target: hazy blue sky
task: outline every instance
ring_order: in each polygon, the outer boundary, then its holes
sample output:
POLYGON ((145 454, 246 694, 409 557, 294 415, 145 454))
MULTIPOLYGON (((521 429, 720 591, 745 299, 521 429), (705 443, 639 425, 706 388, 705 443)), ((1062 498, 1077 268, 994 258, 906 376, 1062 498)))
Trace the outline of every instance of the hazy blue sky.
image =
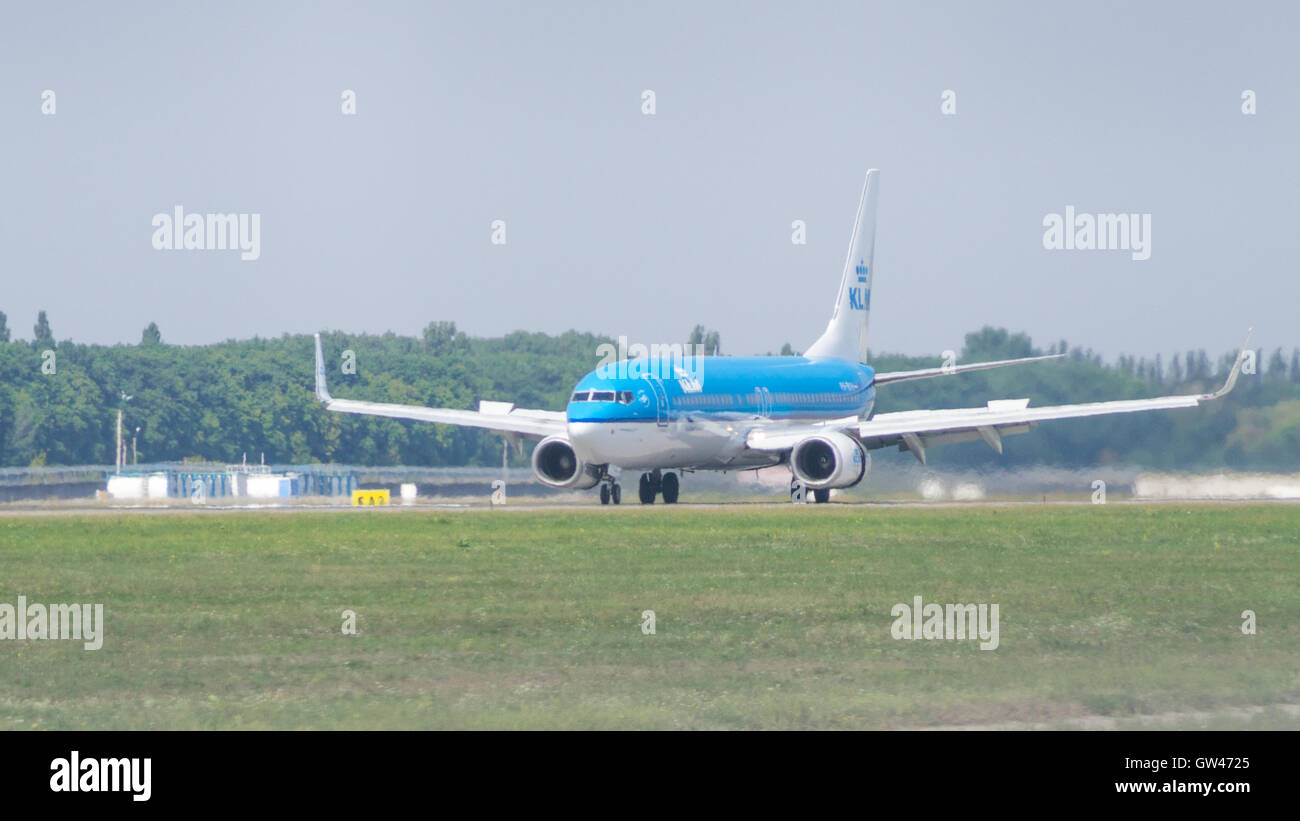
POLYGON ((320 329, 417 332, 430 320, 448 318, 473 335, 580 328, 651 342, 681 340, 696 322, 718 329, 729 354, 807 347, 828 319, 865 169, 882 169, 871 347, 919 354, 961 347, 962 334, 987 322, 1029 332, 1043 346, 1060 338, 1113 354, 1232 349, 1252 323, 1259 346, 1300 345, 1300 169, 1300 14, 1294 4, 1085 3, 555 3, 361 4, 220 2, 199 5, 34 3, 7 6, 0 21, 0 304, 17 336, 29 337, 37 309, 47 308, 58 339, 137 343, 143 325, 156 320, 168 342, 189 344, 320 329), (188 211, 261 214, 261 258, 245 263, 235 251, 154 251, 152 217, 179 204, 188 211), (1045 251, 1042 218, 1070 205, 1082 212, 1151 213, 1152 257, 1142 262, 1121 251, 1045 251), (506 220, 508 244, 490 244, 492 220, 506 220), (791 245, 792 220, 807 221, 808 244, 791 245), (342 90, 356 90, 357 115, 340 113, 342 90), (956 116, 940 113, 943 90, 957 92, 956 116), (641 114, 642 90, 655 90, 657 114, 641 114), (1242 114, 1242 90, 1256 92, 1258 114, 1242 114), (42 115, 42 90, 56 92, 57 113, 42 115))

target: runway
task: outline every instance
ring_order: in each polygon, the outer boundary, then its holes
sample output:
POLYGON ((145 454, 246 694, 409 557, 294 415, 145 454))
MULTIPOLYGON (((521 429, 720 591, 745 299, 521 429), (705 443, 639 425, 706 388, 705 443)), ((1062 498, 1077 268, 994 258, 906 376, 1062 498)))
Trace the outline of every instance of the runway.
POLYGON ((226 504, 171 504, 133 505, 96 502, 77 503, 15 504, 0 506, 0 518, 31 516, 44 517, 114 515, 171 515, 233 513, 291 514, 300 513, 325 513, 390 515, 424 513, 461 513, 562 512, 601 511, 613 516, 628 510, 693 510, 700 511, 748 508, 765 510, 795 507, 805 508, 918 509, 959 509, 1118 506, 1141 506, 1218 505, 1235 507, 1245 505, 1300 505, 1297 499, 1112 499, 1099 506, 1085 500, 1040 498, 1036 499, 987 499, 968 501, 886 500, 832 501, 823 505, 793 505, 787 501, 744 499, 725 501, 679 502, 673 505, 652 505, 630 504, 601 506, 597 501, 585 502, 564 501, 513 503, 496 506, 474 499, 436 503, 423 502, 409 505, 367 506, 322 502, 226 504))

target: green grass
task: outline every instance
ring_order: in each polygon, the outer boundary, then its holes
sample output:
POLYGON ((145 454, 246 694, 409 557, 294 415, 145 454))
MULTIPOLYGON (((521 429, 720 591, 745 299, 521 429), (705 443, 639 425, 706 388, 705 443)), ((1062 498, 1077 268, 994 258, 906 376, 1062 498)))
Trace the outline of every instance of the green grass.
MULTIPOLYGON (((919 507, 859 506, 739 506, 721 509, 681 507, 475 512, 394 511, 0 517, 0 602, 104 602, 107 638, 98 652, 71 641, 0 641, 0 728, 868 728, 1063 721, 1082 716, 1125 717, 1300 702, 1300 505, 919 507), (890 607, 916 595, 928 602, 999 603, 1001 647, 983 652, 972 642, 893 640, 890 607), (359 636, 341 634, 343 609, 358 613, 359 636), (1257 612, 1258 635, 1242 635, 1240 613, 1257 612), (641 634, 640 613, 657 612, 657 635, 641 634)), ((1274 710, 1241 726, 1297 726, 1274 710)))

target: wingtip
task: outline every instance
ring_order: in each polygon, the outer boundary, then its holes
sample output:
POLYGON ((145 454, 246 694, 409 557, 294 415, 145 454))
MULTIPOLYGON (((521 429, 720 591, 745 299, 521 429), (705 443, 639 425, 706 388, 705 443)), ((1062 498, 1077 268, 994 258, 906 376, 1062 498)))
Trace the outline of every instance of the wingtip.
POLYGON ((318 400, 324 403, 330 403, 332 399, 327 388, 326 375, 321 339, 319 333, 314 333, 315 347, 315 387, 318 400))
POLYGON ((1213 400, 1221 398, 1231 392, 1235 386, 1248 350, 1253 331, 1253 325, 1247 331, 1243 344, 1223 386, 1216 392, 1202 396, 1203 400, 1213 400))
POLYGON ((1236 361, 1234 364, 1234 369, 1241 363, 1250 347, 1250 341, 1253 335, 1253 326, 1247 329, 1247 331, 1236 361))

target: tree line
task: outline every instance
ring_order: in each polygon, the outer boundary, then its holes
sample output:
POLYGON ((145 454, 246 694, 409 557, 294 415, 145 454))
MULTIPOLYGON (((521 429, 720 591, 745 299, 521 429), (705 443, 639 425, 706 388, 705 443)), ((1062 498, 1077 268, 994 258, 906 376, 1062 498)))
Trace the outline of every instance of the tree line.
MULTIPOLYGON (((127 437, 137 428, 140 462, 203 460, 219 462, 258 461, 299 464, 327 462, 379 465, 500 465, 501 437, 480 431, 326 412, 314 397, 312 338, 301 334, 190 346, 166 345, 157 324, 149 323, 137 345, 89 345, 55 340, 48 317, 41 311, 30 341, 13 341, 4 314, 0 312, 0 466, 112 464, 117 406, 123 393, 127 437)), ((1244 375, 1231 396, 1197 409, 1046 423, 1030 435, 1009 438, 1001 458, 980 442, 937 448, 930 452, 931 464, 961 466, 1050 464, 1075 467, 1121 462, 1157 468, 1295 469, 1300 462, 1300 351, 1256 352, 1256 373, 1244 375)), ((603 335, 570 331, 557 335, 517 332, 498 338, 470 338, 451 322, 432 322, 420 337, 323 333, 331 388, 334 395, 375 401, 473 409, 481 398, 512 401, 521 407, 563 409, 572 386, 598 363, 597 347, 615 340, 603 335)), ((989 327, 967 334, 959 363, 1063 352, 1063 361, 882 386, 876 411, 979 406, 991 398, 1031 397, 1033 406, 1214 391, 1224 379, 1236 352, 1212 358, 1203 350, 1105 363, 1099 354, 1060 341, 1040 350, 1026 334, 989 327)), ((877 370, 906 370, 943 364, 941 358, 884 354, 870 357, 877 370)), ((721 351, 717 333, 696 325, 686 340, 721 351)))

